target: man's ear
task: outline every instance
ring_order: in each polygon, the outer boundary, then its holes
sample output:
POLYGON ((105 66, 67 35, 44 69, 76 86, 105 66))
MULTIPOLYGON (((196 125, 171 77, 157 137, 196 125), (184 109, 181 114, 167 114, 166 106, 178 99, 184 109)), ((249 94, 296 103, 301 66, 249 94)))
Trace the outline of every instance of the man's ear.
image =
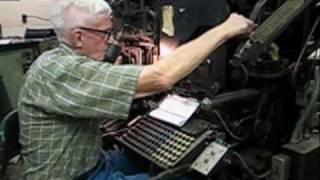
POLYGON ((83 46, 83 40, 84 42, 83 37, 83 36, 81 31, 77 29, 74 29, 71 33, 72 40, 75 47, 78 48, 82 48, 83 46))

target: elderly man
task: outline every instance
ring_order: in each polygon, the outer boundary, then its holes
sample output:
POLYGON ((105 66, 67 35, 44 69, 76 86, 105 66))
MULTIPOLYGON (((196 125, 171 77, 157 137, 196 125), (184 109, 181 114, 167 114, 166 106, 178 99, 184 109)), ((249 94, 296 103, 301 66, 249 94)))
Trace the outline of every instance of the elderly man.
POLYGON ((98 127, 101 119, 109 118, 126 119, 129 111, 132 100, 136 97, 144 96, 167 90, 177 82, 191 72, 214 50, 228 39, 237 35, 250 33, 255 26, 251 21, 237 14, 233 14, 222 24, 210 30, 200 37, 187 44, 182 46, 170 55, 154 64, 145 66, 125 65, 119 66, 102 62, 105 50, 112 41, 111 32, 113 27, 110 7, 104 0, 62 0, 54 7, 51 19, 60 42, 60 46, 44 53, 37 59, 27 73, 19 98, 20 140, 22 147, 22 155, 24 162, 23 174, 26 179, 36 180, 53 179, 73 179, 77 177, 95 179, 148 179, 146 174, 133 175, 123 170, 121 166, 129 167, 126 159, 115 152, 101 154, 101 141, 98 127))

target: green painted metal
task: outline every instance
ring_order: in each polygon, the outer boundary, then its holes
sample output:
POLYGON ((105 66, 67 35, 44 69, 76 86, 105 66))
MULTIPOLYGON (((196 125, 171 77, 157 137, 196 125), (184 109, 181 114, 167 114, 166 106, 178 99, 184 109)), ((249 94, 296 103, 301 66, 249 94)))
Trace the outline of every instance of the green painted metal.
POLYGON ((8 97, 9 97, 10 105, 11 107, 16 108, 17 106, 18 96, 20 87, 23 81, 23 77, 24 71, 23 67, 26 62, 29 61, 34 58, 33 54, 31 49, 25 48, 27 49, 22 49, 11 51, 4 52, 0 53, 0 75, 2 78, 3 84, 8 97))
MULTIPOLYGON (((18 97, 20 88, 23 82, 23 77, 27 69, 36 58, 44 51, 56 47, 57 41, 53 39, 49 39, 51 40, 46 40, 38 42, 34 42, 30 43, 28 42, 21 44, 11 44, 5 47, 0 50, 0 122, 6 114, 13 109, 17 108, 18 97)), ((1 126, 0 131, 1 133, 1 126)))

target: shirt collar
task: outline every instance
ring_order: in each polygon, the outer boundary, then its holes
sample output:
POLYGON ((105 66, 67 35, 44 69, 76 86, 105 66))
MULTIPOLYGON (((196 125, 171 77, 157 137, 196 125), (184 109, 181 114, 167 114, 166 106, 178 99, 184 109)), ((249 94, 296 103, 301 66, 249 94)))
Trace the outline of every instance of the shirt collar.
POLYGON ((64 42, 60 42, 60 47, 67 52, 71 54, 75 55, 76 53, 69 44, 68 44, 64 42))

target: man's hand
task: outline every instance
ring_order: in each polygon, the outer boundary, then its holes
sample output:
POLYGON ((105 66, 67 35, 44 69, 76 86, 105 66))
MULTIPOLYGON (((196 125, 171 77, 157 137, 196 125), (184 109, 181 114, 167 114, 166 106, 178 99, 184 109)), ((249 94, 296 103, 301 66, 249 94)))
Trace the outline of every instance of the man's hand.
POLYGON ((248 35, 256 28, 256 24, 255 24, 249 19, 248 19, 245 17, 236 13, 232 13, 229 17, 222 25, 224 29, 228 32, 229 32, 230 37, 236 36, 239 35, 248 35))

